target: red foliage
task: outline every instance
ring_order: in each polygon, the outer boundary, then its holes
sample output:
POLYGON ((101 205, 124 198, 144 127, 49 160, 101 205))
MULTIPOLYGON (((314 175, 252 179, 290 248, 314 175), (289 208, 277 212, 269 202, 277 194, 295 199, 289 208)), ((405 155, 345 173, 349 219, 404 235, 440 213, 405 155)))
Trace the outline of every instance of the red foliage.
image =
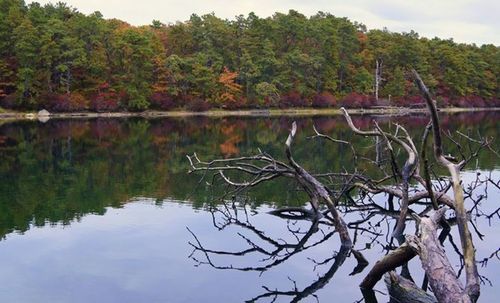
POLYGON ((340 103, 343 107, 350 108, 356 108, 369 107, 373 105, 374 105, 374 103, 368 96, 364 95, 354 92, 352 92, 343 98, 340 103))
POLYGON ((487 104, 483 98, 479 96, 469 96, 465 97, 467 103, 472 107, 486 107, 487 104))
POLYGON ((377 105, 377 101, 372 97, 368 96, 366 96, 366 99, 362 103, 362 107, 365 108, 369 108, 377 105))
POLYGON ((442 84, 438 84, 435 90, 435 94, 438 96, 447 96, 451 95, 450 89, 449 87, 442 84))
POLYGON ((294 107, 305 107, 309 106, 308 101, 301 96, 297 91, 292 91, 282 96, 279 105, 279 107, 283 108, 294 107))
MULTIPOLYGON (((436 95, 438 96, 436 98, 438 107, 442 108, 451 106, 458 107, 466 108, 471 107, 479 107, 477 108, 498 106, 498 100, 496 99, 486 100, 482 97, 473 95, 455 98, 451 98, 447 96, 436 95)), ((424 98, 420 95, 414 95, 401 98, 396 101, 394 98, 393 102, 399 106, 412 107, 421 107, 425 106, 425 102, 424 98)))
POLYGON ((313 98, 312 102, 312 106, 316 108, 322 108, 335 107, 336 103, 337 103, 335 97, 331 94, 328 92, 323 92, 323 93, 315 95, 313 98))
POLYGON ((412 96, 407 96, 399 99, 395 104, 399 106, 408 107, 412 108, 415 107, 420 107, 425 105, 425 101, 423 97, 420 95, 410 95, 412 96))
POLYGON ((202 99, 198 97, 189 97, 186 103, 186 109, 195 112, 199 112, 208 111, 211 107, 211 106, 207 101, 202 99))
POLYGON ((437 104, 438 107, 442 108, 451 106, 451 99, 449 97, 445 96, 440 96, 436 98, 437 104))
POLYGON ((11 109, 15 108, 17 104, 17 98, 16 94, 9 94, 11 95, 7 95, 1 98, 0 99, 0 106, 4 108, 11 109))
POLYGON ((471 96, 467 96, 454 99, 451 101, 454 106, 461 107, 492 107, 499 106, 500 104, 500 100, 496 98, 490 99, 491 100, 486 100, 483 98, 479 96, 469 95, 471 96))
POLYGON ((338 127, 338 126, 343 124, 344 120, 340 120, 339 118, 341 118, 339 116, 331 117, 326 117, 323 116, 319 117, 313 118, 313 122, 316 127, 320 132, 324 133, 328 133, 332 131, 338 127))
POLYGON ((464 108, 469 106, 468 102, 465 98, 461 97, 457 98, 454 98, 450 100, 451 105, 455 107, 460 107, 464 108))
POLYGON ((494 98, 486 101, 486 105, 489 107, 500 107, 500 98, 494 98))
POLYGON ((109 83, 104 83, 98 88, 98 93, 91 98, 90 103, 90 109, 97 112, 108 112, 117 111, 120 106, 120 101, 123 97, 112 89, 110 89, 109 83))
POLYGON ((65 121, 63 120, 53 121, 50 127, 47 131, 47 137, 57 139, 70 137, 74 139, 82 138, 87 135, 90 128, 88 123, 83 120, 73 120, 65 121))
POLYGON ((229 101, 224 103, 222 106, 222 108, 232 110, 245 108, 253 106, 250 104, 248 104, 247 99, 243 97, 236 97, 233 101, 229 101))
MULTIPOLYGON (((109 140, 110 142, 119 138, 123 137, 124 133, 123 124, 119 120, 109 119, 104 118, 104 119, 99 118, 95 122, 90 124, 90 132, 94 138, 99 138, 100 145, 106 144, 103 141, 109 140)), ((111 143, 108 144, 111 145, 111 143)))
POLYGON ((45 104, 46 108, 50 111, 57 112, 72 112, 83 111, 88 109, 88 101, 85 97, 78 93, 71 93, 69 94, 52 94, 45 96, 45 104))
POLYGON ((176 104, 173 98, 167 94, 163 92, 154 92, 150 97, 150 101, 153 108, 156 108, 162 110, 171 110, 175 108, 176 104))
POLYGON ((91 98, 90 107, 91 111, 102 112, 110 112, 115 111, 119 109, 119 103, 118 99, 115 95, 111 95, 106 93, 101 93, 91 98))

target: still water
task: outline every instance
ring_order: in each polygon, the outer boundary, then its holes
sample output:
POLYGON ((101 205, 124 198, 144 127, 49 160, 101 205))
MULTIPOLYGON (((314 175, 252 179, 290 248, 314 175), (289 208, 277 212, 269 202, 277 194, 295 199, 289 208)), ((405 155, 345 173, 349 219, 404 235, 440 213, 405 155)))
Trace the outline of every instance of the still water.
MULTIPOLYGON (((48 122, 17 122, 0 125, 0 302, 243 302, 261 297, 258 302, 270 302, 276 297, 276 302, 317 302, 357 302, 363 298, 357 286, 371 267, 384 253, 393 220, 368 219, 366 223, 372 233, 351 229, 351 235, 356 234, 356 246, 371 263, 360 273, 350 275, 358 263, 351 255, 340 265, 334 258, 340 246, 338 237, 329 226, 320 226, 306 245, 295 252, 291 247, 271 257, 255 252, 242 255, 227 254, 247 250, 250 243, 259 243, 264 251, 272 251, 274 243, 257 236, 256 229, 278 243, 297 243, 311 227, 311 222, 278 219, 267 212, 280 206, 302 206, 308 200, 288 182, 281 180, 262 185, 239 197, 234 209, 219 206, 224 188, 209 185, 206 179, 200 182, 201 175, 187 175, 189 167, 186 155, 196 152, 203 160, 255 154, 259 148, 279 159, 284 159, 284 145, 291 122, 296 120, 300 128, 293 155, 305 168, 318 173, 354 169, 350 147, 305 138, 313 134, 312 125, 332 137, 353 142, 363 157, 374 158, 373 141, 353 136, 341 117, 223 118, 52 120, 48 122), (215 228, 229 216, 233 223, 222 230, 215 228), (213 252, 209 261, 203 251, 192 249, 200 245, 213 252), (272 264, 264 271, 250 270, 272 264)), ((473 219, 484 240, 474 233, 478 260, 489 259, 488 263, 479 267, 484 282, 480 302, 494 302, 500 293, 497 288, 500 265, 497 257, 488 258, 500 247, 498 215, 489 216, 497 210, 500 190, 490 185, 473 219)), ((445 129, 496 138, 500 134, 499 113, 444 115, 442 121, 445 129)), ((394 128, 394 121, 403 124, 418 141, 428 120, 425 116, 385 117, 364 116, 353 119, 356 125, 367 129, 375 119, 386 129, 394 128)), ((475 181, 477 170, 484 177, 500 178, 499 160, 492 152, 484 152, 464 172, 464 181, 475 181)), ((458 272, 461 263, 452 244, 460 246, 457 233, 452 233, 453 237, 444 244, 458 272)), ((423 276, 417 258, 410 263, 410 270, 418 286, 423 276)), ((387 302, 385 285, 380 281, 376 288, 379 302, 387 302)), ((375 177, 379 171, 368 162, 357 166, 375 177)), ((359 221, 365 214, 346 211, 346 222, 359 221)), ((500 150, 500 139, 491 145, 494 150, 500 150)), ((385 197, 375 197, 376 202, 383 204, 385 197)), ((447 149, 454 153, 457 149, 450 144, 447 149)), ((486 187, 474 195, 485 194, 486 187)))

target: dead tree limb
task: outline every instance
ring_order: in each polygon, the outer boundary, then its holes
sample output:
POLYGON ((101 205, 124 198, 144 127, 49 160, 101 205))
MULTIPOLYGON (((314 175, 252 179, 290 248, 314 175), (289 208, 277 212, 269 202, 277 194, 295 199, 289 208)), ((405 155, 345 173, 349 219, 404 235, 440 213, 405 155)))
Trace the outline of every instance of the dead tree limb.
POLYGON ((452 162, 444 155, 442 143, 441 131, 438 114, 435 102, 432 98, 429 91, 417 71, 412 70, 416 83, 425 99, 427 106, 431 116, 432 126, 434 141, 434 154, 437 162, 448 170, 450 174, 454 194, 455 210, 464 258, 466 277, 466 286, 465 291, 470 298, 472 302, 476 302, 480 294, 480 283, 475 258, 475 252, 470 232, 468 226, 468 221, 464 203, 463 189, 461 184, 460 171, 464 165, 464 161, 457 163, 452 162))
POLYGON ((420 288, 413 282, 397 274, 393 270, 385 275, 385 282, 391 298, 395 300, 395 302, 414 303, 438 303, 435 297, 426 292, 420 288))
MULTIPOLYGON (((472 197, 472 190, 483 182, 500 188, 499 182, 487 179, 464 188, 460 179, 460 171, 466 164, 477 156, 480 149, 488 144, 488 140, 476 140, 467 135, 458 133, 469 141, 468 150, 471 154, 467 158, 463 147, 451 135, 447 136, 460 150, 462 161, 444 155, 440 125, 435 104, 418 74, 414 71, 417 84, 424 94, 432 120, 424 131, 420 153, 404 127, 396 124, 395 132, 384 131, 375 121, 373 130, 368 131, 357 128, 346 110, 342 109, 348 125, 355 134, 366 137, 377 137, 390 153, 392 172, 381 165, 376 166, 382 170, 383 176, 377 180, 364 175, 355 167, 354 172, 330 172, 315 174, 306 171, 293 157, 292 147, 297 131, 297 123, 293 123, 285 144, 286 160, 280 161, 261 151, 253 156, 219 159, 208 162, 203 161, 195 154, 188 157, 192 172, 199 171, 204 172, 203 179, 209 172, 213 172, 212 184, 221 181, 236 193, 251 188, 279 177, 293 179, 308 196, 311 209, 300 207, 280 208, 269 213, 289 221, 305 220, 311 222, 309 230, 296 231, 293 226, 287 225, 288 230, 297 241, 293 243, 286 243, 270 238, 247 222, 240 221, 237 217, 226 216, 226 222, 217 227, 221 230, 230 225, 239 227, 257 239, 238 233, 247 245, 243 250, 230 252, 214 250, 204 247, 194 233, 193 252, 200 252, 205 260, 192 259, 201 264, 208 264, 214 268, 262 272, 285 262, 294 255, 325 242, 338 231, 341 241, 341 252, 357 252, 353 248, 361 236, 370 238, 364 249, 380 244, 387 253, 371 270, 360 285, 363 291, 370 291, 386 272, 402 267, 404 273, 407 262, 418 254, 431 287, 440 303, 455 302, 476 302, 479 295, 479 281, 470 231, 468 227, 469 218, 465 210, 464 199, 471 199, 474 205, 470 212, 486 218, 500 217, 498 210, 490 214, 481 213, 478 206, 483 198, 472 197), (461 238, 462 252, 452 243, 456 253, 463 259, 466 276, 466 287, 461 285, 445 254, 437 235, 437 231, 442 215, 447 208, 455 210, 456 218, 449 219, 457 224, 461 238), (211 258, 216 255, 233 256, 245 256, 250 254, 260 254, 264 256, 264 264, 253 266, 216 265, 211 258), (447 168, 451 176, 451 181, 437 175, 426 154, 426 147, 432 132, 434 156, 439 164, 447 168), (396 249, 393 245, 393 237, 401 240, 407 220, 419 221, 419 237, 409 236, 406 242, 396 249), (361 213, 361 219, 346 224, 340 211, 346 214, 356 212, 361 213), (379 205, 374 196, 381 193, 389 195, 388 205, 379 205), (399 149, 405 152, 405 163, 400 169, 396 161, 399 149), (324 238, 312 243, 307 243, 320 230, 324 238), (336 227, 334 232, 324 233, 320 228, 326 225, 336 227), (424 210, 416 212, 409 207, 413 204, 425 205, 424 210), (393 197, 400 200, 400 210, 394 208, 393 197), (382 235, 381 228, 386 230, 386 243, 378 239, 382 235), (451 291, 455 301, 444 298, 451 291), (481 144, 475 151, 471 142, 481 144), (452 188, 453 198, 446 193, 452 188), (352 240, 348 230, 354 231, 352 240), (396 223, 393 229, 391 223, 395 219, 396 223), (345 198, 345 203, 338 203, 345 198)), ((425 293, 427 281, 421 289, 393 274, 389 274, 390 285, 397 293, 429 302, 436 302, 425 293)), ((358 154, 350 142, 336 139, 321 133, 313 126, 314 133, 313 138, 325 139, 335 143, 348 144, 353 151, 354 161, 366 159, 358 154)), ((280 296, 297 296, 303 298, 296 286, 293 291, 283 292, 266 288, 268 292, 256 298, 276 298, 280 296)), ((327 279, 303 290, 304 294, 314 296, 315 287, 323 284, 327 279)), ((360 265, 352 273, 359 273, 367 264, 356 259, 360 265)), ((332 257, 316 264, 323 265, 331 261, 332 257)), ((336 259, 340 266, 345 258, 336 259)), ((478 237, 482 236, 474 225, 478 237)))
POLYGON ((419 236, 407 236, 407 242, 415 251, 419 256, 423 267, 425 271, 434 294, 440 303, 461 303, 474 302, 458 278, 438 238, 437 230, 440 222, 444 215, 446 208, 442 208, 437 211, 430 212, 430 217, 423 217, 420 222, 418 232, 419 236))
POLYGON ((381 137, 385 139, 390 150, 392 150, 391 141, 399 145, 407 152, 408 156, 401 173, 402 181, 401 197, 402 201, 401 206, 401 213, 393 232, 393 237, 398 237, 402 235, 405 227, 406 216, 408 211, 409 199, 408 192, 410 179, 414 172, 418 164, 418 160, 417 153, 414 147, 415 146, 411 138, 403 127, 398 125, 398 129, 402 129, 406 136, 406 142, 396 136, 389 133, 385 132, 375 123, 375 131, 363 131, 356 127, 347 111, 343 108, 340 108, 349 126, 356 134, 366 136, 381 137))
POLYGON ((296 122, 293 122, 291 130, 285 144, 286 148, 285 152, 290 165, 293 167, 296 173, 298 181, 311 198, 311 203, 314 208, 317 209, 322 201, 328 208, 333 218, 335 227, 338 232, 341 239, 342 245, 351 248, 352 246, 352 241, 349 235, 347 227, 336 207, 336 202, 333 201, 326 187, 320 182, 305 170, 293 159, 291 146, 297 131, 297 127, 296 122))
POLYGON ((266 291, 266 292, 247 301, 248 303, 252 302, 256 302, 261 299, 268 298, 273 298, 273 303, 278 297, 282 296, 291 297, 290 303, 296 303, 301 302, 306 298, 310 296, 314 296, 318 299, 315 294, 318 290, 326 286, 338 270, 342 265, 346 259, 349 253, 350 249, 346 246, 342 246, 340 250, 333 259, 334 261, 332 265, 329 270, 310 285, 301 290, 298 289, 294 281, 294 290, 289 291, 285 291, 273 290, 268 287, 263 287, 266 291))
MULTIPOLYGON (((293 230, 288 227, 288 232, 297 240, 285 242, 281 239, 275 239, 266 235, 264 231, 256 227, 247 220, 240 219, 237 208, 231 206, 223 210, 215 209, 212 215, 219 214, 224 223, 216 226, 220 231, 229 226, 239 227, 243 231, 236 234, 245 242, 247 247, 236 251, 218 250, 208 248, 203 245, 194 232, 187 228, 188 232, 193 236, 194 242, 188 242, 193 250, 189 257, 199 265, 208 265, 216 269, 225 270, 248 271, 264 272, 285 262, 295 255, 328 241, 335 233, 334 231, 325 232, 321 231, 322 237, 314 242, 311 238, 319 231, 319 225, 321 221, 315 219, 310 222, 310 226, 304 231, 293 230), (212 258, 216 256, 225 256, 240 257, 252 254, 257 254, 262 256, 261 264, 254 266, 218 265, 212 258), (196 257, 198 253, 202 255, 203 259, 196 257), (247 236, 242 232, 246 232, 247 236), (250 240, 254 238, 257 240, 250 240)), ((246 206, 242 209, 246 211, 246 206)))
POLYGON ((366 276, 360 285, 360 288, 365 289, 372 289, 378 281, 382 278, 385 273, 392 271, 406 263, 416 256, 416 252, 410 247, 407 244, 403 244, 398 248, 382 258, 377 262, 366 276))
POLYGON ((439 207, 438 202, 435 197, 433 191, 432 182, 430 176, 429 159, 428 161, 426 149, 427 147, 429 134, 432 127, 432 122, 430 122, 425 129, 422 141, 421 151, 421 155, 424 173, 425 186, 427 191, 428 191, 434 209, 437 210, 439 207))

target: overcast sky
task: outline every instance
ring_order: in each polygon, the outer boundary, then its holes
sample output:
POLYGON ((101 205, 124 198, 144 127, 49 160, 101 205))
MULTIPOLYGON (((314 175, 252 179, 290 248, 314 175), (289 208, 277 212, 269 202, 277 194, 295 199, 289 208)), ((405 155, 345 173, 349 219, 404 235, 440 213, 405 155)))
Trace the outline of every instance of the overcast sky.
MULTIPOLYGON (((271 16, 275 12, 286 12, 290 9, 294 9, 308 16, 312 15, 319 11, 328 12, 340 17, 347 17, 352 20, 365 24, 369 29, 386 27, 391 31, 397 32, 414 30, 422 36, 428 37, 453 38, 455 41, 480 44, 489 43, 500 45, 500 0, 353 0, 205 0, 65 0, 65 2, 84 13, 99 11, 107 18, 117 18, 135 25, 150 24, 154 18, 164 23, 170 23, 187 20, 192 13, 203 14, 214 12, 218 17, 231 19, 235 16, 241 14, 245 15, 252 11, 261 17, 271 16)), ((40 0, 39 3, 57 2, 40 0)))

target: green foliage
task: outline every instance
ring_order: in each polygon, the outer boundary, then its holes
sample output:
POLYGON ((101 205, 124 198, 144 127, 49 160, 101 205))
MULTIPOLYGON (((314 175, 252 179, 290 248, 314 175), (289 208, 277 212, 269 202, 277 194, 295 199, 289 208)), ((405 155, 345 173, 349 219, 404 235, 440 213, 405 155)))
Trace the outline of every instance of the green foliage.
POLYGON ((361 69, 358 69, 354 77, 354 91, 357 92, 364 94, 369 94, 373 91, 374 76, 363 67, 359 68, 361 69))
POLYGON ((384 88, 384 94, 388 96, 397 97, 401 97, 405 95, 405 83, 406 83, 403 70, 399 67, 396 67, 393 73, 387 81, 387 82, 384 88))
POLYGON ((19 66, 17 72, 17 91, 20 96, 21 94, 21 102, 30 102, 32 97, 36 95, 36 78, 35 80, 36 71, 35 67, 37 66, 39 60, 38 51, 39 46, 38 43, 38 37, 36 29, 34 28, 29 19, 25 19, 19 26, 15 28, 13 35, 15 37, 14 52, 19 66))
POLYGON ((279 100, 279 92, 275 85, 265 82, 261 82, 256 85, 256 93, 259 98, 260 104, 262 104, 277 105, 277 104, 279 100))
POLYGON ((152 95, 159 94, 176 100, 176 106, 183 106, 195 98, 209 102, 212 106, 225 107, 228 99, 219 98, 228 92, 225 86, 220 84, 219 77, 225 68, 234 73, 233 82, 241 88, 240 104, 264 104, 278 107, 280 96, 292 94, 310 103, 315 97, 324 93, 339 97, 354 93, 367 96, 374 94, 375 66, 377 61, 381 64, 379 98, 403 97, 417 93, 405 81, 406 70, 411 67, 416 68, 434 93, 452 99, 462 99, 475 96, 490 103, 500 98, 500 48, 493 45, 476 46, 456 43, 450 40, 420 38, 416 32, 394 33, 385 29, 368 31, 362 24, 321 12, 309 18, 292 9, 287 13, 277 13, 267 18, 260 18, 252 13, 247 16, 238 16, 233 20, 221 19, 212 14, 200 15, 193 14, 188 21, 167 25, 156 19, 148 26, 135 27, 116 19, 104 20, 99 12, 85 15, 62 3, 42 5, 35 2, 27 5, 21 0, 0 0, 0 98, 17 99, 20 108, 42 108, 48 96, 65 95, 77 92, 90 100, 101 93, 101 87, 105 87, 119 98, 122 109, 141 110, 149 108, 152 95))
MULTIPOLYGON (((131 119, 51 120, 43 125, 34 121, 8 123, 0 126, 0 193, 0 237, 14 231, 25 231, 32 227, 59 222, 67 224, 88 214, 104 214, 107 207, 119 207, 136 197, 151 197, 159 200, 171 199, 193 203, 195 207, 202 207, 226 190, 225 186, 214 187, 197 186, 200 177, 186 174, 190 166, 184 155, 197 151, 205 159, 222 158, 227 155, 238 156, 255 154, 257 145, 267 153, 279 159, 284 156, 283 143, 289 132, 290 120, 278 118, 244 119, 239 117, 219 119, 131 119)), ((327 149, 322 141, 308 139, 306 133, 300 133, 296 138, 294 156, 306 169, 316 173, 330 171, 353 170, 354 159, 350 150, 341 144, 329 145, 327 149)), ((488 137, 495 137, 500 131, 497 112, 484 112, 478 113, 441 115, 442 123, 448 127, 465 133, 469 131, 488 137)), ((350 140, 354 146, 371 146, 374 140, 360 136, 353 136, 343 117, 324 117, 306 118, 294 117, 302 130, 312 129, 312 125, 335 138, 350 140)), ((250 192, 252 200, 259 204, 268 201, 282 205, 293 203, 305 203, 306 199, 297 197, 294 190, 288 190, 294 185, 282 180, 260 184, 250 192)), ((398 122, 405 125, 413 138, 419 138, 428 120, 421 117, 400 117, 398 122)), ((479 154, 479 161, 470 164, 471 168, 491 170, 498 166, 498 159, 486 151, 479 154)), ((375 162, 361 161, 363 171, 370 175, 383 177, 380 169, 375 162)), ((373 117, 354 116, 354 123, 364 128, 373 123, 373 117)), ((374 158, 371 148, 359 148, 359 157, 374 158)), ((454 152, 455 144, 447 139, 445 149, 454 152)), ((384 130, 390 127, 388 120, 380 119, 379 123, 384 130)), ((492 141, 492 150, 500 150, 500 140, 492 141)), ((406 161, 403 154, 396 158, 400 166, 406 161)), ((458 136, 459 143, 464 144, 467 140, 458 136)))

